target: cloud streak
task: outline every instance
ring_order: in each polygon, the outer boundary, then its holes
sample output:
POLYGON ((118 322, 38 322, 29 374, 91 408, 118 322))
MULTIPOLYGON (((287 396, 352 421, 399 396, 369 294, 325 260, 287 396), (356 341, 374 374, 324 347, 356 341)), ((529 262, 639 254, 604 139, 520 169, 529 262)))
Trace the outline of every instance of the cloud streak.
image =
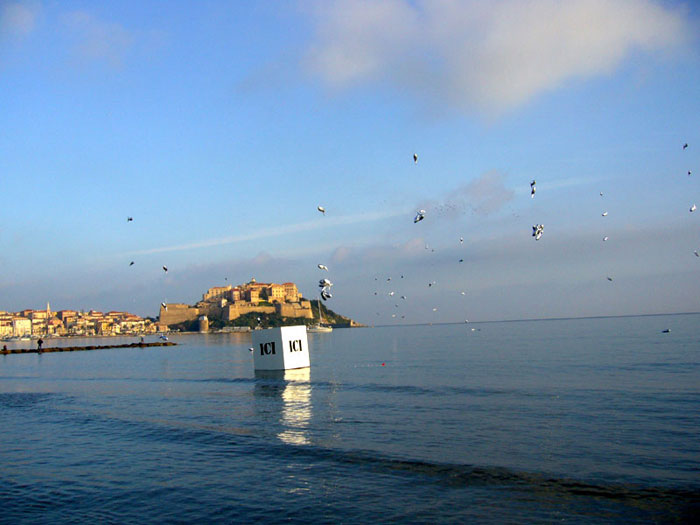
POLYGON ((155 248, 132 252, 127 255, 142 255, 200 249, 237 243, 305 232, 333 227, 337 227, 381 220, 408 214, 405 210, 385 210, 369 213, 332 217, 321 217, 315 220, 275 227, 259 229, 250 233, 220 238, 204 240, 185 244, 155 248))
POLYGON ((309 69, 333 89, 343 89, 367 83, 381 83, 393 91, 411 94, 431 104, 447 104, 460 110, 496 114, 513 110, 543 93, 559 88, 572 79, 582 79, 610 73, 635 51, 650 52, 669 50, 679 45, 689 33, 682 9, 666 7, 656 0, 501 0, 493 2, 445 0, 338 0, 320 3, 314 12, 317 32, 307 56, 309 69))

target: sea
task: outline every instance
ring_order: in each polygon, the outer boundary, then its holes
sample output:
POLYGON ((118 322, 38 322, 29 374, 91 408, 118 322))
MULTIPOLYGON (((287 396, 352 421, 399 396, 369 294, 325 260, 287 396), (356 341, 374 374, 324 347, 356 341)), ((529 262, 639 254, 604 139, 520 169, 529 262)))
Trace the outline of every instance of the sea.
MULTIPOLYGON (((283 372, 254 372, 250 334, 171 335, 177 346, 0 356, 0 523, 587 523, 697 523, 700 519, 700 314, 336 329, 331 333, 309 335, 311 367, 283 372)), ((47 340, 44 345, 115 344, 120 339, 47 340)))

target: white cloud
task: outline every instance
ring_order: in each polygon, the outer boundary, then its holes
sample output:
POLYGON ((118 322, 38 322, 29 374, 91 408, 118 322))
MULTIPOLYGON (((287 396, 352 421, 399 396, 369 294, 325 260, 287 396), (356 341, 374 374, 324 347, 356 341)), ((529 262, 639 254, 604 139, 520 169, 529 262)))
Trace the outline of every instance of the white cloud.
POLYGON ((670 49, 682 42, 688 31, 682 9, 665 7, 655 0, 501 0, 490 2, 475 0, 337 0, 323 3, 315 10, 317 34, 308 55, 308 66, 331 87, 340 89, 367 82, 379 82, 399 92, 413 94, 432 104, 445 102, 462 110, 500 113, 520 106, 543 92, 554 90, 573 78, 586 78, 611 72, 634 51, 650 52, 670 49))
POLYGON ((500 211, 506 204, 515 198, 515 190, 506 187, 504 175, 498 171, 492 170, 484 173, 474 180, 450 190, 444 198, 440 200, 421 201, 417 207, 427 210, 430 218, 443 217, 449 219, 456 219, 467 212, 470 211, 478 215, 485 216, 500 211))
POLYGON ((32 3, 17 2, 15 3, 7 3, 0 6, 0 35, 11 35, 21 37, 30 34, 35 28, 39 12, 39 8, 38 4, 32 3))
POLYGON ((86 11, 74 11, 64 15, 62 21, 75 39, 74 51, 81 60, 90 61, 105 61, 110 65, 116 67, 121 66, 125 55, 134 43, 134 38, 131 32, 117 23, 102 21, 86 11))

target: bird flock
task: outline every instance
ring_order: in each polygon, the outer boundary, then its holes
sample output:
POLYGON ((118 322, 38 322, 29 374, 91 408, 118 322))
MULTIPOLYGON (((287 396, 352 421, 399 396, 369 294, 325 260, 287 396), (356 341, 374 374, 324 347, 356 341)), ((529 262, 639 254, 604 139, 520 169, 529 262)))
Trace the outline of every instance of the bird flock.
MULTIPOLYGON (((544 224, 538 223, 532 226, 532 236, 535 241, 539 241, 543 236, 544 228, 544 224)), ((429 213, 424 209, 418 209, 415 213, 413 220, 414 225, 425 221, 429 217, 429 213)), ((397 294, 396 290, 392 290, 382 293, 378 290, 374 290, 373 295, 379 297, 383 296, 390 300, 397 294)), ((533 178, 530 182, 530 196, 533 200, 537 192, 537 181, 533 178)), ((434 288, 438 283, 434 280, 427 282, 428 288, 434 288)), ((602 210, 601 217, 605 218, 609 216, 609 210, 602 210)), ((689 209, 690 213, 696 212, 697 206, 693 203, 689 209)), ((418 164, 418 155, 413 153, 413 158, 414 164, 418 164)), ((613 276, 609 275, 605 277, 608 282, 614 282, 613 276)), ((608 242, 610 238, 607 234, 602 237, 603 242, 608 242)), ((440 212, 439 206, 435 206, 430 212, 440 212)), ((700 259, 700 250, 694 250, 694 255, 700 259)), ((435 250, 425 243, 425 249, 434 252, 435 250)), ((460 236, 459 241, 461 246, 464 242, 464 238, 460 236)), ((602 199, 605 195, 603 191, 599 191, 599 195, 602 199)), ((458 263, 464 263, 465 258, 459 258, 458 263)), ((687 150, 689 146, 686 142, 682 149, 687 150)), ((387 277, 386 283, 391 283, 391 277, 387 277)), ((466 291, 459 291, 460 295, 466 295, 466 291)), ((687 170, 688 177, 692 174, 692 170, 687 170)), ((401 295, 401 300, 406 300, 406 295, 401 295)), ((433 306, 432 311, 437 312, 438 308, 433 306)), ((393 313, 391 317, 396 318, 397 314, 393 313)), ((400 304, 393 304, 397 309, 400 304)), ((380 317, 380 311, 375 314, 380 317)), ((379 281, 376 276, 374 281, 379 281)), ((400 318, 406 318, 403 314, 400 318)))
MULTIPOLYGON (((318 283, 320 297, 323 301, 327 301, 333 297, 331 290, 333 283, 327 278, 321 278, 318 283)), ((543 237, 544 224, 538 223, 532 226, 532 236, 537 242, 543 237)), ((413 221, 414 225, 425 220, 428 214, 425 209, 420 209, 416 211, 413 221)), ((530 197, 534 200, 537 190, 537 183, 534 178, 530 183, 530 197)), ((316 267, 322 271, 329 272, 328 268, 325 264, 319 263, 316 267)), ((326 208, 322 205, 318 205, 316 210, 325 216, 326 212, 326 208)), ((688 210, 691 214, 698 209, 694 202, 688 210)), ((418 165, 418 154, 414 153, 412 157, 414 165, 418 165)), ((431 288, 437 285, 437 281, 433 280, 427 283, 427 287, 431 288)), ((396 291, 392 290, 387 293, 387 297, 392 298, 396 295, 396 291)), ((163 264, 162 269, 167 276, 168 271, 168 267, 163 264)), ((162 301, 161 306, 167 312, 167 303, 162 301)), ((608 210, 601 212, 602 217, 608 217, 608 210)), ((684 151, 688 149, 689 145, 685 142, 682 147, 684 151)), ((700 251, 694 250, 694 255, 700 258, 700 251)), ((128 215, 127 222, 133 222, 134 218, 128 215)), ((464 238, 460 236, 459 241, 461 246, 464 242, 464 238)), ((407 295, 401 295, 400 298, 405 301, 407 300, 407 295)), ((607 276, 607 281, 613 282, 613 277, 607 276)), ((605 235, 602 240, 609 241, 609 236, 605 235)), ((387 284, 391 282, 391 276, 386 279, 387 284)), ((459 258, 459 263, 463 263, 465 258, 459 258)), ((133 266, 136 261, 130 261, 129 266, 133 266)), ((460 291, 460 295, 466 295, 466 291, 460 291)), ((374 291, 374 296, 379 296, 378 291, 374 291)), ((602 191, 598 193, 602 198, 604 194, 602 191)), ((688 169, 687 173, 689 177, 692 172, 688 169)), ((433 312, 438 311, 437 307, 433 307, 433 312)), ((398 314, 392 314, 392 318, 396 318, 398 314)), ((396 303, 394 307, 398 308, 400 304, 396 303)), ((427 243, 425 249, 430 249, 427 243)), ((406 315, 401 315, 402 320, 406 315)), ((434 248, 430 250, 434 253, 434 248)), ((405 275, 401 275, 402 280, 405 275)), ((378 311, 376 315, 381 315, 378 311)))

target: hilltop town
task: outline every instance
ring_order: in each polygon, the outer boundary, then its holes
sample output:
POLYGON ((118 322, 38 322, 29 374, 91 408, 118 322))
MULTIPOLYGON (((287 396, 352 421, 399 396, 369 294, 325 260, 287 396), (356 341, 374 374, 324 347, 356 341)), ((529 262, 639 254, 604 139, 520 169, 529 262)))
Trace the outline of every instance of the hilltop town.
POLYGON ((56 312, 52 312, 48 303, 47 308, 43 310, 26 309, 18 312, 10 312, 0 311, 0 339, 58 336, 91 336, 114 335, 143 335, 156 333, 160 327, 150 319, 145 319, 127 312, 112 311, 105 313, 92 310, 87 312, 70 310, 60 310, 56 312))
MULTIPOLYGON (((288 282, 282 284, 257 282, 254 278, 247 283, 235 286, 219 286, 210 288, 202 296, 202 300, 193 305, 178 303, 170 303, 161 305, 159 317, 160 325, 173 329, 191 326, 195 329, 200 329, 200 326, 193 326, 195 321, 201 321, 202 326, 207 326, 210 322, 219 326, 248 326, 251 315, 273 317, 280 323, 286 321, 307 324, 318 318, 318 303, 312 309, 312 301, 304 298, 294 283, 288 282)), ((333 316, 327 321, 350 326, 357 326, 351 319, 335 314, 323 308, 323 315, 333 316)))

